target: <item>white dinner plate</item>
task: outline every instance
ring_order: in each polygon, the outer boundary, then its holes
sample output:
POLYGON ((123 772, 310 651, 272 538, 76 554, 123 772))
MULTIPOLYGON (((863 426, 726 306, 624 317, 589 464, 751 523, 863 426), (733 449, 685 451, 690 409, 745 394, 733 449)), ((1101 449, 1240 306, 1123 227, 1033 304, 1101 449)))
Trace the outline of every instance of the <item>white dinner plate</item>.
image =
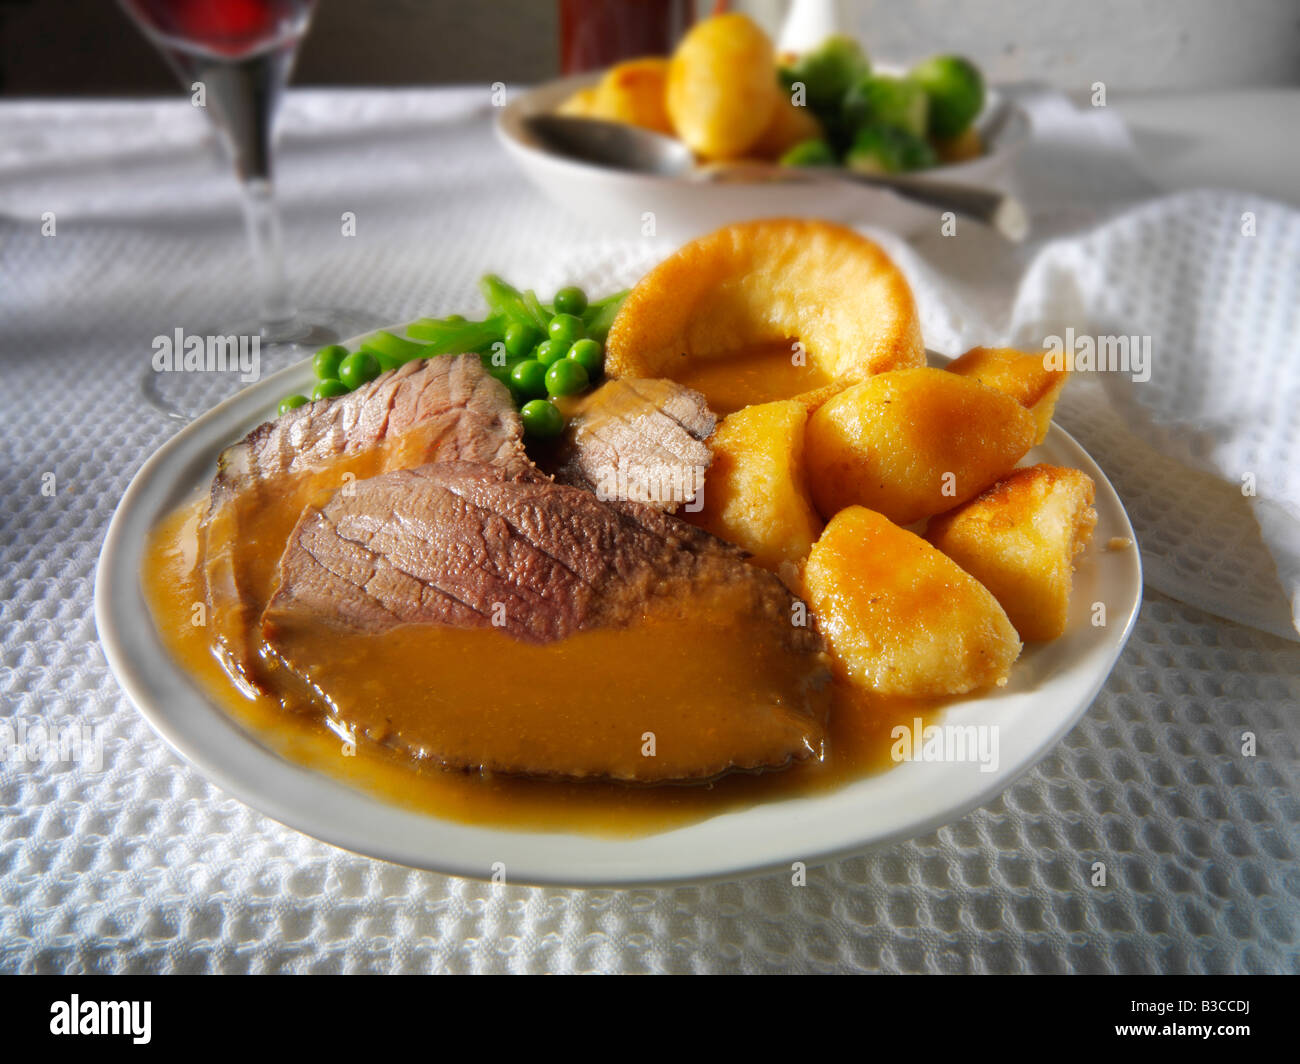
POLYGON ((448 874, 487 879, 500 861, 510 882, 583 886, 631 886, 722 878, 824 860, 925 833, 991 800, 1054 747, 1088 708, 1122 651, 1138 612, 1142 585, 1138 547, 1107 550, 1111 538, 1134 539, 1132 526, 1108 479, 1081 447, 1058 426, 1025 459, 1075 467, 1091 475, 1096 485, 1098 522, 1091 547, 1078 561, 1068 632, 1052 643, 1027 646, 1007 687, 982 697, 964 699, 944 712, 939 724, 995 726, 999 743, 997 768, 983 772, 979 763, 912 760, 829 791, 768 801, 653 834, 628 838, 468 825, 401 808, 286 759, 216 706, 165 649, 144 600, 141 577, 147 534, 160 520, 211 480, 219 451, 271 416, 282 395, 309 391, 312 370, 309 360, 252 385, 182 429, 142 466, 120 502, 103 545, 96 578, 95 616, 107 660, 122 687, 160 736, 217 785, 268 816, 317 838, 364 855, 448 874), (1094 625, 1094 603, 1105 605, 1105 625, 1094 625))
MULTIPOLYGON (((597 221, 613 234, 628 237, 655 235, 681 241, 701 235, 730 222, 763 217, 794 216, 878 227, 905 236, 939 226, 940 211, 903 200, 888 191, 848 182, 712 184, 675 177, 630 173, 558 155, 537 146, 523 129, 523 117, 552 112, 570 94, 593 83, 600 74, 583 74, 547 82, 512 98, 500 112, 495 126, 499 141, 528 178, 552 200, 576 215, 597 221)), ((1003 97, 993 88, 976 126, 986 138, 986 153, 963 163, 935 167, 923 173, 940 179, 983 187, 1001 187, 1014 159, 1030 133, 1030 121, 1022 109, 1008 101, 1003 115, 1003 97)))

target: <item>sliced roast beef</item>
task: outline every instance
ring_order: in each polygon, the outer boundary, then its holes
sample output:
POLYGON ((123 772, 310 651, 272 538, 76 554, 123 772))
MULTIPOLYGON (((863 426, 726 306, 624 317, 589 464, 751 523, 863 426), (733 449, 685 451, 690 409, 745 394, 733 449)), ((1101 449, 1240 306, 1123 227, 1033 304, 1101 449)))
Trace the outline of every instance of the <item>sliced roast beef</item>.
POLYGON ((594 490, 602 499, 624 499, 655 505, 670 512, 696 499, 712 456, 705 441, 717 423, 703 395, 672 380, 623 378, 608 382, 590 394, 567 404, 568 423, 563 437, 553 451, 549 463, 559 481, 594 490))
POLYGON ((828 674, 822 645, 788 590, 771 574, 744 563, 742 552, 652 507, 632 503, 606 504, 589 491, 478 464, 436 463, 376 476, 303 511, 281 560, 279 585, 263 616, 263 634, 270 652, 326 704, 338 721, 413 756, 452 766, 574 778, 600 776, 648 781, 710 777, 731 769, 776 767, 821 751, 828 674), (538 689, 512 686, 510 668, 532 669, 538 689), (569 695, 567 684, 592 682, 593 674, 607 679, 569 695), (484 646, 492 648, 486 669, 471 663, 484 646), (658 752, 644 754, 647 734, 658 752))
POLYGON ((213 645, 236 681, 260 688, 256 621, 273 588, 275 566, 289 533, 305 505, 370 476, 431 461, 460 460, 495 464, 516 474, 532 469, 523 449, 521 424, 507 389, 485 372, 476 354, 412 361, 345 396, 311 403, 264 424, 221 454, 204 528, 204 562, 213 645))

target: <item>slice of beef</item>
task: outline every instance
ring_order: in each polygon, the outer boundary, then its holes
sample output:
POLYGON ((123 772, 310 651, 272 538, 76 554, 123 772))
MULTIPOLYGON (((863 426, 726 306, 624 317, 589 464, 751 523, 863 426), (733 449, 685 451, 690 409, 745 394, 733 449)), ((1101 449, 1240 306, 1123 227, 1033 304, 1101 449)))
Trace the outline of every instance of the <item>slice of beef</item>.
MULTIPOLYGON (((776 577, 745 562, 741 551, 651 506, 603 503, 591 492, 539 478, 516 480, 497 467, 440 462, 378 476, 303 512, 281 560, 279 585, 263 616, 263 634, 270 652, 324 701, 338 720, 413 756, 452 766, 574 778, 601 776, 648 781, 705 778, 736 768, 776 767, 821 752, 828 673, 821 638, 799 620, 797 601, 776 577), (654 661, 655 639, 638 642, 625 678, 563 701, 563 711, 537 722, 498 688, 491 668, 476 676, 472 705, 446 690, 431 656, 447 652, 446 630, 486 630, 480 638, 501 642, 493 661, 510 662, 512 643, 537 658, 537 684, 562 685, 576 644, 592 632, 645 632, 655 622, 662 626, 665 661, 654 661), (659 735, 660 755, 652 759, 630 754, 648 731, 659 735), (699 675, 684 694, 675 688, 679 675, 699 675), (387 662, 372 674, 364 671, 370 661, 387 662)), ((602 643, 598 667, 621 679, 615 651, 602 643)), ((447 680, 466 665, 457 654, 445 663, 447 680)))
POLYGON ((713 456, 705 441, 713 432, 717 422, 702 394, 669 379, 620 378, 567 405, 568 423, 564 435, 550 453, 548 465, 561 482, 588 488, 604 499, 622 499, 652 504, 670 512, 695 500, 713 456))
POLYGON ((518 475, 533 469, 524 452, 521 424, 507 389, 485 372, 476 354, 411 361, 343 397, 311 403, 264 424, 221 454, 203 530, 204 563, 211 631, 215 649, 236 681, 254 689, 262 687, 256 621, 274 586, 275 567, 288 536, 304 506, 366 477, 431 461, 462 460, 495 464, 518 475))

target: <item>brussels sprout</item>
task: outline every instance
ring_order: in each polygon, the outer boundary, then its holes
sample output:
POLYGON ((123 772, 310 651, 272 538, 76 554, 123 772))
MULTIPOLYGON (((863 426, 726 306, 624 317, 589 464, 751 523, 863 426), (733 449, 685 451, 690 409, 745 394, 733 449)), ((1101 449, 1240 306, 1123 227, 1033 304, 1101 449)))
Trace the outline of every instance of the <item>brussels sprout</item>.
POLYGON ((844 95, 844 111, 846 119, 855 129, 870 125, 883 125, 901 129, 917 137, 924 137, 927 131, 929 101, 925 90, 916 82, 903 78, 870 75, 855 82, 844 95))
POLYGON ((911 170, 922 169, 935 165, 936 159, 933 150, 927 141, 904 130, 889 126, 873 125, 859 130, 845 158, 845 165, 856 172, 868 174, 891 174, 911 170))
POLYGON ((910 77, 922 87, 929 99, 929 132, 937 138, 946 139, 957 137, 969 127, 984 106, 985 91, 983 77, 973 63, 961 57, 949 55, 934 56, 918 65, 911 71, 910 77))
POLYGON ((780 165, 800 167, 837 166, 839 161, 834 151, 826 141, 821 139, 804 140, 787 151, 779 159, 780 165))
POLYGON ((792 64, 778 69, 778 76, 788 90, 798 81, 805 86, 806 102, 819 116, 838 115, 844 94, 853 83, 869 73, 870 63, 855 40, 842 35, 836 35, 828 38, 816 49, 797 58, 792 64))

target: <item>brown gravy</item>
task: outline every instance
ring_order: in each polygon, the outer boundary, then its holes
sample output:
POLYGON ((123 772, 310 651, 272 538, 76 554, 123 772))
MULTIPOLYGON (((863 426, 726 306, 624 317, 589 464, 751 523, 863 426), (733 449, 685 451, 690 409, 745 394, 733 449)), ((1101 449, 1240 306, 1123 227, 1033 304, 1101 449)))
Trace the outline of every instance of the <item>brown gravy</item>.
POLYGON ((776 343, 730 355, 693 361, 674 374, 675 380, 704 394, 711 409, 720 415, 732 413, 748 405, 790 398, 831 385, 833 379, 814 364, 796 365, 792 358, 792 344, 776 343))
MULTIPOLYGON (((813 793, 890 767, 891 728, 933 716, 935 703, 912 700, 874 700, 836 685, 823 760, 802 762, 780 772, 731 774, 707 784, 642 786, 603 782, 562 782, 453 771, 422 766, 364 738, 354 742, 324 715, 286 712, 277 698, 241 691, 222 668, 212 650, 207 629, 194 624, 195 604, 204 602, 204 584, 198 560, 197 526, 207 499, 181 507, 152 532, 142 579, 144 592, 165 645, 210 698, 281 755, 399 805, 457 821, 493 826, 625 836, 651 833, 757 803, 813 793)), ((520 660, 509 681, 522 686, 531 675, 539 685, 547 685, 546 656, 556 652, 556 646, 529 649, 544 660, 520 660)), ((683 631, 681 649, 684 665, 682 699, 699 689, 699 670, 707 668, 683 631)), ((477 678, 471 669, 458 677, 431 664, 431 673, 420 682, 473 683, 477 678)), ((726 674, 707 686, 725 698, 726 674)), ((707 713, 708 695, 687 708, 707 713)), ((519 650, 513 643, 500 649, 507 656, 519 650)), ((457 635, 451 634, 447 649, 454 652, 457 635)), ((391 652, 401 656, 402 648, 395 643, 391 652)), ((738 655, 733 669, 746 659, 738 655)))

